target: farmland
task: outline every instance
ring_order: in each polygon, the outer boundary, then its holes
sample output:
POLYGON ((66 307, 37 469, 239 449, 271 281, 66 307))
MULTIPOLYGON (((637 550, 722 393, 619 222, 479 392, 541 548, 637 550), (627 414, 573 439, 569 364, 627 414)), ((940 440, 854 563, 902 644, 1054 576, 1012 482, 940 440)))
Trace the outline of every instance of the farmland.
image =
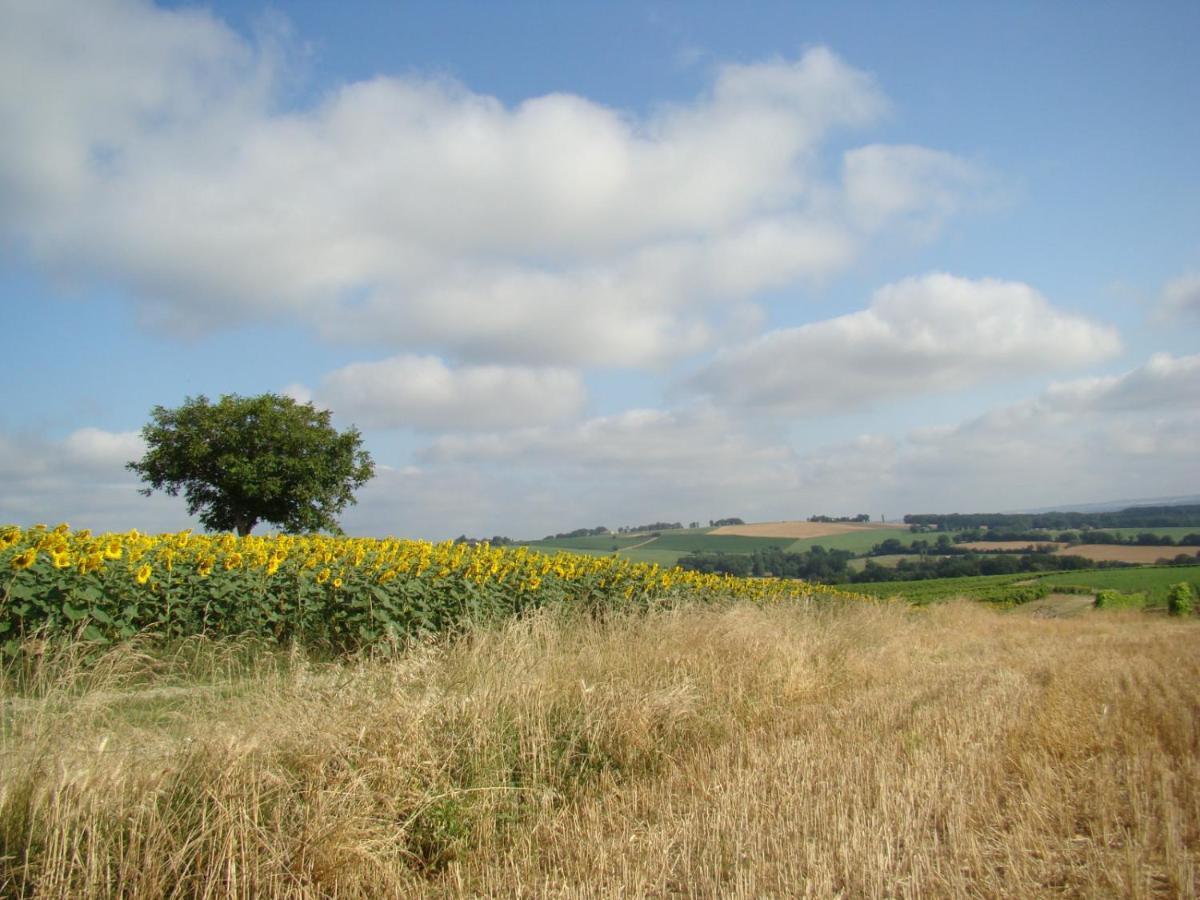
POLYGON ((1200 593, 1200 565, 1195 566, 1145 567, 1096 570, 1084 572, 1069 572, 1049 574, 1039 578, 1040 582, 1053 588, 1070 585, 1081 585, 1095 590, 1114 589, 1124 593, 1145 592, 1150 605, 1160 606, 1164 604, 1168 587, 1179 582, 1189 582, 1200 593))
MULTIPOLYGON (((384 539, 74 532, 63 527, 0 530, 5 662, 0 667, 0 893, 21 896, 490 896, 571 891, 655 895, 682 883, 712 895, 776 895, 799 883, 869 895, 901 878, 928 894, 988 884, 1032 896, 1053 872, 1070 892, 1100 894, 1194 887, 1196 810, 1181 800, 1200 789, 1190 757, 1197 721, 1196 622, 1135 613, 1093 614, 1086 594, 1055 600, 1077 615, 1053 623, 951 601, 964 595, 1007 607, 1060 590, 1141 592, 1159 606, 1172 583, 1200 584, 1200 565, 857 584, 854 593, 792 581, 705 575, 640 564, 591 545, 549 556, 526 548, 384 539), (1079 769, 1062 748, 1086 745, 1100 765, 1079 769), (1154 756, 1130 757, 1148 726, 1159 735, 1154 756), (871 778, 855 777, 844 761, 871 759, 871 778), (1177 831, 1126 825, 1171 816, 1177 831), (730 847, 739 855, 737 872, 718 864, 730 847), (1121 677, 1130 655, 1138 657, 1138 679, 1121 677), (879 853, 888 840, 903 841, 905 853, 879 853), (945 841, 944 827, 969 840, 945 841), (1179 789, 1155 792, 1165 778, 1179 789)), ((662 549, 637 534, 614 539, 631 552, 678 554, 702 545, 732 553, 795 546, 798 540, 691 531, 661 533, 662 549)), ((878 528, 829 536, 836 541, 877 537, 878 528)), ((612 542, 607 534, 561 541, 612 542)))
MULTIPOLYGON (((863 523, 795 521, 772 522, 722 526, 711 532, 718 535, 738 535, 756 537, 766 537, 787 538, 798 540, 847 534, 861 531, 880 530, 881 526, 863 523)), ((903 525, 886 526, 891 530, 904 529, 903 525)))
POLYGON ((672 565, 682 556, 691 553, 718 553, 745 554, 770 548, 779 548, 789 552, 802 552, 818 545, 831 549, 843 549, 857 554, 869 552, 873 546, 889 538, 908 538, 904 526, 869 526, 838 523, 782 522, 704 529, 667 530, 652 534, 599 536, 526 542, 523 546, 544 552, 565 549, 596 553, 615 553, 633 561, 672 565))
POLYGON ((1063 543, 1047 540, 1043 542, 1027 541, 973 541, 958 543, 956 547, 982 552, 994 552, 1001 551, 1016 552, 1029 551, 1044 546, 1050 546, 1057 550, 1069 546, 1063 543))
POLYGON ((1164 606, 1168 587, 1179 582, 1188 582, 1200 594, 1200 565, 1196 566, 1144 567, 1088 570, 1032 575, 1026 574, 864 583, 855 583, 852 588, 857 592, 876 597, 900 597, 913 603, 926 604, 962 597, 1001 603, 1022 603, 1066 586, 1091 591, 1114 589, 1124 593, 1145 592, 1150 606, 1164 606))
POLYGON ((7 896, 171 898, 195 897, 764 896, 882 896, 901 883, 915 896, 1188 896, 1196 890, 1199 777, 1193 758, 1200 715, 1196 623, 1125 614, 1053 620, 1006 616, 978 605, 774 605, 697 603, 583 618, 560 606, 382 654, 332 660, 302 648, 192 638, 163 653, 135 640, 88 661, 69 644, 48 643, 23 669, 0 672, 5 717, 0 736, 0 892, 7 896))
POLYGON ((1196 556, 1200 552, 1200 548, 1183 546, 1148 546, 1109 544, 1083 544, 1060 548, 1054 552, 1059 555, 1071 555, 1082 556, 1093 561, 1115 561, 1146 565, 1155 563, 1161 559, 1172 560, 1178 555, 1196 556))
POLYGON ((548 605, 576 605, 589 608, 643 607, 680 597, 753 598, 761 602, 811 597, 815 589, 801 582, 702 575, 614 558, 564 553, 551 556, 520 548, 384 539, 313 537, 242 537, 183 533, 152 536, 136 533, 96 535, 63 527, 0 528, 0 571, 6 576, 0 610, 0 639, 15 647, 24 635, 80 632, 90 640, 113 641, 153 630, 168 640, 202 634, 216 637, 248 634, 350 650, 421 633, 451 630, 471 622, 504 618, 548 605))

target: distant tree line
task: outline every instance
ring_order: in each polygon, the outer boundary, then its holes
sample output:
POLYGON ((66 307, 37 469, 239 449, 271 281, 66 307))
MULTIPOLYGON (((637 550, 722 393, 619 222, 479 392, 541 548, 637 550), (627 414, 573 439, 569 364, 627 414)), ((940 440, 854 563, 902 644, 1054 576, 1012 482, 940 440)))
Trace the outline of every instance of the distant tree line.
POLYGON ((506 546, 516 544, 514 540, 506 536, 495 535, 490 538, 472 538, 462 534, 453 540, 455 544, 465 544, 473 546, 483 543, 487 543, 494 547, 499 546, 506 546))
POLYGON ((626 533, 653 532, 667 530, 678 530, 684 527, 681 522, 655 522, 646 525, 626 526, 622 526, 618 529, 618 533, 626 533))
POLYGON ((1148 528, 1200 526, 1200 504, 1170 506, 1134 506, 1119 511, 1101 512, 1052 512, 1033 514, 1008 514, 990 513, 968 514, 910 514, 904 516, 904 522, 917 529, 945 531, 960 531, 979 528, 992 528, 1013 531, 1027 531, 1032 529, 1071 530, 1113 528, 1148 528))
POLYGON ((604 535, 611 533, 610 529, 605 526, 597 526, 593 528, 580 528, 569 532, 547 535, 544 540, 566 539, 584 537, 604 535))
POLYGON ((825 515, 815 515, 808 518, 808 522, 823 523, 866 523, 870 522, 870 515, 865 513, 852 516, 832 517, 825 515))
POLYGON ((863 570, 852 575, 849 581, 853 583, 922 580, 938 578, 951 578, 1074 570, 1110 567, 1122 567, 1129 564, 1114 562, 1098 562, 1077 556, 1061 556, 1045 554, 984 554, 963 554, 954 556, 934 557, 899 561, 895 567, 885 567, 868 558, 863 570))
POLYGON ((707 573, 735 575, 741 577, 768 576, 837 583, 848 579, 848 561, 854 557, 853 552, 845 550, 827 550, 819 545, 803 552, 787 552, 777 548, 767 548, 748 554, 732 554, 716 552, 691 553, 679 558, 676 565, 686 570, 707 573))
POLYGON ((1050 541, 1072 544, 1114 544, 1144 546, 1200 546, 1200 532, 1190 533, 1177 539, 1172 536, 1147 532, 1125 536, 1102 530, 1063 531, 1056 534, 1039 531, 998 530, 990 529, 971 529, 955 535, 955 542, 980 542, 1025 541, 1036 544, 1050 541))
POLYGON ((736 526, 745 524, 744 520, 738 517, 730 517, 713 520, 709 520, 709 526, 713 527, 736 526))

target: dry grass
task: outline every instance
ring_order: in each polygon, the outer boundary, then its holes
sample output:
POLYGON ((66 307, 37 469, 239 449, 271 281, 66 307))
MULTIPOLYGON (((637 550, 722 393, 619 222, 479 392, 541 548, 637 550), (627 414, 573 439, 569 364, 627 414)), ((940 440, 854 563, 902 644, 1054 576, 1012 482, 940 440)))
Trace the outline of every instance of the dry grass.
POLYGON ((1121 545, 1107 544, 1081 544, 1065 547, 1055 551, 1056 555, 1081 556, 1094 561, 1118 561, 1139 564, 1154 564, 1160 559, 1172 560, 1179 554, 1200 556, 1200 551, 1190 547, 1121 545))
POLYGON ((1017 617, 966 604, 915 610, 895 605, 830 609, 690 608, 602 622, 546 615, 457 641, 416 646, 395 657, 336 664, 200 645, 171 660, 118 650, 98 667, 51 654, 19 686, 7 685, 0 779, 0 893, 25 896, 240 897, 396 896, 659 897, 1196 896, 1200 830, 1200 661, 1197 624, 1117 613, 1059 621, 1017 617))
POLYGON ((858 523, 833 523, 798 521, 775 522, 722 526, 714 529, 709 533, 715 535, 736 535, 758 537, 771 537, 805 539, 850 533, 867 530, 878 530, 887 528, 908 529, 904 524, 858 523))

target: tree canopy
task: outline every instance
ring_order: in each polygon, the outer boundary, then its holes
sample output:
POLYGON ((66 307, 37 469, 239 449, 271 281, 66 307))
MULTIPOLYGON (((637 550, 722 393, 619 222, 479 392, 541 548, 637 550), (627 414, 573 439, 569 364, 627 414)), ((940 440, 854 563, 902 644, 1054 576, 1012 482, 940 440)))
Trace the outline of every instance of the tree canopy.
POLYGON ((204 396, 189 398, 178 408, 154 407, 142 434, 148 449, 143 457, 126 465, 149 485, 140 492, 147 496, 157 489, 175 497, 183 490, 189 511, 211 530, 234 530, 245 536, 260 522, 269 522, 289 532, 339 531, 337 517, 354 499, 352 492, 374 476, 374 465, 368 452, 361 448, 361 434, 353 427, 339 433, 330 423, 331 413, 277 394, 253 396, 224 395, 214 404, 204 396))

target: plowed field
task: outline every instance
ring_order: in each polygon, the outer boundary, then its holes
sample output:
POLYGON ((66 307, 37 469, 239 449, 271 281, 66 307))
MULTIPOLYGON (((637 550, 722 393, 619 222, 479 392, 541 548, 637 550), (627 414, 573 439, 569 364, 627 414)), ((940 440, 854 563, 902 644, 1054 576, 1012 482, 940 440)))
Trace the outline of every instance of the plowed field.
POLYGON ((1161 559, 1174 559, 1178 554, 1198 555, 1197 548, 1191 547, 1161 546, 1143 546, 1096 544, 1085 544, 1065 547, 1055 551, 1056 555, 1074 555, 1097 561, 1117 561, 1142 564, 1152 564, 1161 559))
POLYGON ((1040 546, 1050 545, 1056 548, 1061 548, 1067 545, 1058 542, 1050 541, 1039 542, 1021 541, 973 541, 961 543, 956 546, 980 552, 997 551, 1004 551, 1011 552, 1015 551, 1032 550, 1040 546))

